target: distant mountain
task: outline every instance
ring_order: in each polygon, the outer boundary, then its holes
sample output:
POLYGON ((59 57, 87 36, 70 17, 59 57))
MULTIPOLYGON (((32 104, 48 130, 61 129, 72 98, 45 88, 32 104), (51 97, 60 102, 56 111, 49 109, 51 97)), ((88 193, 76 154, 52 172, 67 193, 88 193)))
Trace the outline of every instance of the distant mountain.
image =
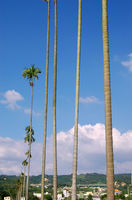
MULTIPOLYGON (((94 173, 90 173, 86 174, 79 174, 77 177, 77 184, 106 184, 106 175, 102 174, 94 173)), ((58 178, 58 184, 61 185, 71 185, 72 181, 72 175, 59 175, 58 178)), ((115 177, 115 181, 117 181, 121 183, 122 182, 126 182, 124 183, 130 184, 130 174, 116 174, 115 177)), ((41 175, 37 176, 31 176, 30 179, 30 183, 32 183, 37 184, 41 182, 41 175)), ((46 175, 47 180, 48 178, 48 183, 52 184, 53 180, 53 176, 51 175, 46 175)))
MULTIPOLYGON (((102 174, 92 173, 88 173, 90 174, 79 174, 77 177, 77 184, 85 184, 83 185, 92 184, 105 184, 106 182, 106 175, 102 174)), ((0 178, 0 185, 7 185, 11 184, 15 185, 17 180, 20 177, 14 176, 1 175, 0 178)), ((71 185, 72 181, 72 175, 59 175, 58 178, 58 185, 71 185)), ((124 183, 130 184, 130 174, 116 174, 115 177, 115 181, 122 182, 126 182, 124 183)), ((30 184, 37 184, 41 183, 41 175, 37 175, 39 176, 30 176, 30 184)), ((51 175, 46 175, 46 177, 48 180, 47 184, 52 184, 53 180, 53 176, 51 175)))

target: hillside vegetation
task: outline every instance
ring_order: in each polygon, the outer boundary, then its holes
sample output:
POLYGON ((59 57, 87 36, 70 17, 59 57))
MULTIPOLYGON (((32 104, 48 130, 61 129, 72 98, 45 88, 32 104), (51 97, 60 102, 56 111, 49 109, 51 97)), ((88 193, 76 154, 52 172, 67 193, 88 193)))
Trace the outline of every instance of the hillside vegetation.
MULTIPOLYGON (((81 174, 77 176, 77 183, 80 184, 105 184, 106 182, 106 175, 102 174, 92 173, 88 174, 81 174)), ((7 187, 7 189, 9 185, 12 185, 13 188, 16 184, 16 182, 19 177, 15 176, 0 175, 0 188, 3 187, 7 187)), ((59 176, 58 177, 58 184, 61 185, 71 185, 72 181, 72 175, 61 175, 59 176)), ((130 184, 130 174, 116 174, 115 177, 115 181, 122 182, 126 182, 124 183, 130 184)), ((39 176, 30 176, 30 184, 39 184, 41 181, 41 175, 37 175, 39 176)), ((53 176, 51 175, 46 175, 46 177, 48 180, 47 184, 52 184, 53 178, 53 176)))

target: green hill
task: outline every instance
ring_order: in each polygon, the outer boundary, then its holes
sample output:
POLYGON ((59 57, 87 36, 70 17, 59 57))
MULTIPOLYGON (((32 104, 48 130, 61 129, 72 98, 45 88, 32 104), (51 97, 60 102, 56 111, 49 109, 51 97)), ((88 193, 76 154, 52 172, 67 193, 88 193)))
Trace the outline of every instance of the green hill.
MULTIPOLYGON (((94 173, 89 173, 85 174, 79 174, 77 177, 77 184, 106 184, 106 175, 102 174, 94 173)), ((71 185, 72 181, 72 175, 59 175, 58 178, 58 184, 61 185, 71 185)), ((126 182, 124 183, 130 184, 130 174, 116 174, 115 177, 115 181, 117 181, 121 183, 122 182, 126 182)), ((41 181, 41 175, 37 176, 31 176, 30 179, 30 183, 39 184, 41 181)), ((46 175, 46 177, 49 181, 47 182, 50 184, 52 184, 53 180, 53 176, 51 175, 46 175)))
MULTIPOLYGON (((85 184, 83 185, 92 184, 105 184, 106 182, 106 175, 102 174, 94 173, 91 173, 87 174, 79 174, 77 177, 77 184, 85 184)), ((0 178, 0 188, 5 186, 7 187, 11 184, 13 188, 16 184, 16 182, 19 177, 17 176, 13 176, 1 175, 0 178)), ((58 184, 61 185, 71 185, 72 181, 72 175, 59 175, 58 178, 58 184)), ((116 174, 115 177, 115 181, 122 182, 126 182, 124 183, 130 184, 130 174, 116 174)), ((37 184, 41 183, 41 175, 37 175, 39 176, 30 176, 30 184, 37 184)), ((46 177, 48 180, 47 184, 52 184, 53 180, 53 176, 51 175, 46 175, 46 177)))

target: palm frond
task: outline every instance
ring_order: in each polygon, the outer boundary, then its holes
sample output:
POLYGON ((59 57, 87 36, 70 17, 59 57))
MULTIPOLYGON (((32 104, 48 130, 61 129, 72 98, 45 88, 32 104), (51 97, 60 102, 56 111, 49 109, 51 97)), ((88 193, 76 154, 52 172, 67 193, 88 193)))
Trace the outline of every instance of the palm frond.
MULTIPOLYGON (((25 128, 26 134, 30 133, 30 126, 28 126, 25 128)), ((31 134, 34 135, 34 131, 35 130, 31 129, 31 134)))
POLYGON ((23 166, 27 166, 28 164, 27 160, 24 160, 22 163, 23 166))
MULTIPOLYGON (((27 136, 25 136, 24 140, 25 144, 27 142, 29 142, 30 138, 30 134, 27 134, 27 136)), ((31 135, 31 143, 35 142, 35 137, 34 139, 33 135, 31 135)))

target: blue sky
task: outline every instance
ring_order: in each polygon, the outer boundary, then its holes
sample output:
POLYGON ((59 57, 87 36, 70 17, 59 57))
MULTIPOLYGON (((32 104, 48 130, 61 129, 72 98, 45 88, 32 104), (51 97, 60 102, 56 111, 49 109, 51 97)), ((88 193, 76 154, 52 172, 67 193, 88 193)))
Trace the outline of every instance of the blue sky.
MULTIPOLYGON (((33 108, 34 112, 33 119, 33 127, 35 131, 36 142, 42 142, 43 138, 44 104, 45 74, 47 26, 47 3, 40 0, 25 0, 21 1, 15 0, 6 0, 0 2, 0 24, 1 28, 0 35, 0 61, 1 69, 0 78, 1 82, 0 87, 0 109, 1 113, 0 126, 0 136, 4 138, 8 137, 14 140, 23 140, 25 127, 29 125, 30 115, 26 113, 30 110, 30 98, 31 92, 28 82, 22 78, 22 73, 24 69, 30 66, 30 64, 34 64, 42 70, 39 80, 35 82, 34 91, 34 100, 33 108)), ((118 0, 114 1, 108 1, 109 27, 110 59, 111 75, 112 107, 113 127, 119 130, 122 134, 129 130, 132 130, 131 120, 132 100, 132 42, 131 38, 132 32, 131 20, 132 16, 131 10, 132 4, 131 0, 122 1, 118 0)), ((80 93, 79 118, 79 123, 81 126, 89 124, 94 125, 98 123, 104 124, 104 118, 103 63, 102 34, 102 0, 82 0, 82 29, 81 52, 80 93)), ((78 1, 72 0, 58 0, 58 33, 57 82, 57 132, 63 131, 67 133, 74 125, 75 80, 76 78, 77 30, 78 8, 78 1)), ((52 136, 52 103, 53 81, 54 20, 54 5, 52 0, 51 1, 50 42, 49 82, 49 88, 48 127, 48 136, 52 136)))

